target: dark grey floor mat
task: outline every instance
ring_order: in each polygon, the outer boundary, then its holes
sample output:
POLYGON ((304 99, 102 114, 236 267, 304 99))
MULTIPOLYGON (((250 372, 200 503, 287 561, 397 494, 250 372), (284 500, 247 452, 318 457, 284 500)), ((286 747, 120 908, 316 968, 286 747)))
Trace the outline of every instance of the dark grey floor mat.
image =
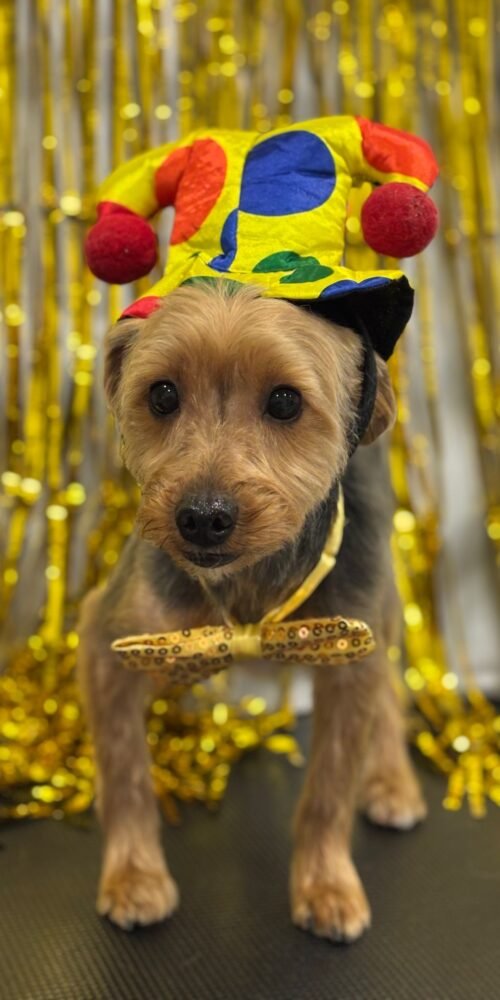
POLYGON ((319 941, 291 927, 286 906, 290 816, 303 776, 283 759, 260 751, 244 759, 234 771, 228 794, 219 813, 213 816, 200 807, 186 808, 182 828, 165 830, 170 864, 182 890, 182 907, 172 922, 126 935, 95 915, 94 900, 99 864, 100 838, 93 819, 82 829, 51 821, 7 826, 0 831, 0 1000, 249 1000, 475 1000, 500 997, 500 812, 493 805, 485 821, 473 821, 466 812, 450 815, 441 808, 442 778, 422 774, 432 815, 425 825, 407 835, 378 830, 360 821, 355 836, 355 856, 373 906, 374 926, 362 940, 350 948, 319 941))

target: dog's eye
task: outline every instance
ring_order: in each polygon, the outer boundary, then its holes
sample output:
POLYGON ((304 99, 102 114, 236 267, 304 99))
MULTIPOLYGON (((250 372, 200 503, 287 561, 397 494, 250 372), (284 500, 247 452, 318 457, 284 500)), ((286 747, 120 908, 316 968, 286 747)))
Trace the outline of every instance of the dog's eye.
POLYGON ((174 383, 167 381, 162 381, 152 385, 149 390, 149 403, 152 413, 158 416, 165 416, 174 412, 179 406, 179 399, 177 389, 174 383))
POLYGON ((282 421, 289 421, 295 418, 300 414, 302 398, 299 391, 289 386, 277 386, 271 392, 267 404, 266 413, 274 419, 282 421))

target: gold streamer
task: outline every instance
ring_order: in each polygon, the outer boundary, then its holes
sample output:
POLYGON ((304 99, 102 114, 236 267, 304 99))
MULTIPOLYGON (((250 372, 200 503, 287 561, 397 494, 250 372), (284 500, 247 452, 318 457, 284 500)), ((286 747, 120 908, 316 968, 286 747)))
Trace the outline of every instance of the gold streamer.
MULTIPOLYGON (((458 351, 467 371, 474 439, 482 476, 485 530, 492 572, 500 557, 498 374, 495 333, 499 320, 498 215, 492 168, 494 7, 490 0, 396 0, 335 0, 327 5, 316 0, 204 0, 135 0, 63 0, 57 5, 38 0, 30 6, 0 3, 0 295, 4 367, 0 383, 6 414, 0 435, 2 556, 0 583, 5 673, 0 679, 0 791, 5 794, 0 815, 11 817, 64 816, 88 808, 94 789, 92 753, 74 678, 76 604, 83 590, 106 577, 133 525, 136 493, 116 461, 113 432, 102 401, 99 346, 105 326, 121 309, 123 291, 99 287, 82 266, 83 233, 91 217, 95 183, 120 160, 200 125, 268 128, 317 113, 359 113, 420 133, 428 124, 443 170, 440 196, 445 254, 441 256, 453 289, 458 351), (297 84, 299 52, 305 52, 313 91, 308 98, 297 84), (43 96, 38 115, 26 102, 27 94, 43 96)), ((461 627, 453 568, 439 536, 444 497, 434 469, 440 462, 435 300, 426 259, 417 266, 420 366, 428 402, 425 433, 416 427, 410 398, 408 344, 400 348, 392 369, 399 396, 399 419, 391 452, 397 503, 394 550, 406 626, 405 678, 420 714, 413 730, 416 745, 448 779, 445 807, 456 809, 465 801, 474 815, 483 815, 487 799, 500 804, 500 718, 477 688, 472 655, 461 627), (435 586, 435 567, 444 566, 445 587, 457 639, 454 651, 444 644, 435 586), (448 666, 452 653, 461 677, 448 666)), ((196 712, 173 698, 154 700, 147 728, 155 782, 169 818, 175 818, 174 798, 215 803, 223 796, 231 767, 245 749, 260 745, 302 761, 294 737, 277 731, 293 724, 285 695, 283 710, 269 714, 261 697, 230 707, 222 679, 211 692, 196 687, 196 712)), ((374 267, 374 254, 362 244, 358 214, 369 187, 353 191, 348 228, 349 266, 374 267)))

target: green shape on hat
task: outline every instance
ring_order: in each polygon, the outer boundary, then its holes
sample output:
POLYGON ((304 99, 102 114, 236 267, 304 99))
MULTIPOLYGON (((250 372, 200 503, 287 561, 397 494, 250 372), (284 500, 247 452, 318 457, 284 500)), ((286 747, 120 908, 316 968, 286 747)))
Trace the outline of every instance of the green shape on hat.
POLYGON ((255 265, 253 269, 254 272, 265 272, 292 271, 303 258, 297 253, 293 251, 282 251, 270 255, 264 258, 255 265))
POLYGON ((333 273, 333 269, 327 266, 322 265, 313 258, 305 258, 303 262, 291 273, 282 277, 279 283, 299 283, 316 281, 333 273))
POLYGON ((280 278, 280 283, 299 283, 316 281, 333 273, 333 269, 320 263, 315 257, 304 257, 293 251, 281 251, 264 258, 253 268, 254 272, 264 272, 268 273, 282 271, 291 272, 280 278))

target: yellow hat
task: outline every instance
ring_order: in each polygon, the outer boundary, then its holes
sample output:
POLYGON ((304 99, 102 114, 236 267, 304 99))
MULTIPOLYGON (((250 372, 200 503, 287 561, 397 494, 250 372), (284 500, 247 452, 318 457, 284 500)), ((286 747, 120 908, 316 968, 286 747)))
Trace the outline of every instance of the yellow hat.
POLYGON ((306 304, 328 317, 356 326, 353 310, 367 329, 375 349, 387 358, 411 313, 413 294, 401 271, 352 271, 343 266, 345 227, 350 189, 354 182, 369 181, 378 186, 364 204, 361 221, 366 242, 380 253, 396 257, 409 256, 422 250, 436 233, 437 209, 425 193, 437 177, 437 165, 429 145, 416 137, 361 118, 337 116, 297 124, 265 134, 217 129, 195 132, 184 139, 147 152, 119 167, 101 187, 97 222, 86 238, 86 255, 93 274, 111 283, 125 283, 148 274, 157 260, 157 239, 147 220, 165 206, 175 206, 175 215, 165 273, 149 292, 125 311, 124 316, 147 316, 171 290, 194 280, 227 280, 260 286, 264 295, 306 304))

